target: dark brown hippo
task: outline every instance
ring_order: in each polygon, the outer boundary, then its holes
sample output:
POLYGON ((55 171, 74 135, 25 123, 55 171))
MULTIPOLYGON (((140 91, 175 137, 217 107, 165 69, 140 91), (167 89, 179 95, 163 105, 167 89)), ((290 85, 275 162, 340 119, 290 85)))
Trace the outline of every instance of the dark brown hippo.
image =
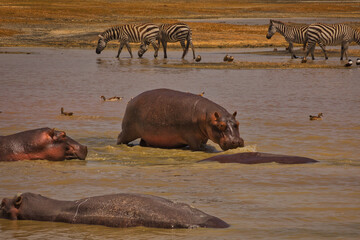
POLYGON ((213 102, 199 95, 166 89, 157 89, 142 93, 133 99, 128 103, 122 124, 122 131, 118 137, 117 144, 126 144, 140 137, 142 146, 147 146, 165 148, 176 148, 185 146, 189 146, 191 150, 200 150, 209 139, 218 144, 224 150, 240 147, 244 147, 244 140, 240 137, 239 130, 239 122, 235 120, 236 112, 230 114, 224 108, 213 102))
POLYGON ((225 155, 219 155, 198 161, 199 162, 212 162, 216 161, 222 163, 235 163, 250 164, 269 163, 273 162, 283 164, 296 164, 313 163, 318 161, 310 158, 295 156, 282 155, 266 153, 258 152, 243 152, 245 153, 240 153, 225 155))
POLYGON ((59 161, 67 159, 79 159, 84 160, 87 155, 87 147, 80 144, 71 138, 67 136, 65 132, 47 128, 39 128, 41 129, 30 130, 6 136, 0 136, 0 161, 34 160, 39 159, 45 159, 55 161, 59 161))
POLYGON ((51 199, 34 193, 26 193, 15 196, 13 199, 4 198, 1 204, 0 217, 13 220, 34 220, 41 221, 62 222, 76 224, 83 224, 104 225, 110 227, 119 227, 123 228, 140 226, 162 228, 192 228, 196 227, 219 228, 226 228, 230 225, 218 218, 205 213, 184 203, 176 203, 163 198, 150 195, 136 194, 116 194, 90 197, 74 201, 63 201, 51 199))

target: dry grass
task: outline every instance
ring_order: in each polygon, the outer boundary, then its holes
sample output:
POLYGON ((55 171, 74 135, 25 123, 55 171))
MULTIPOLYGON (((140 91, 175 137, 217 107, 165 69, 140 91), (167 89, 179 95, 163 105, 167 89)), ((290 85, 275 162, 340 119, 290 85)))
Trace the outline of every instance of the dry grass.
MULTIPOLYGON (((155 1, 145 0, 82 0, 78 1, 68 0, 24 0, 10 1, 0 0, 0 20, 1 24, 0 35, 0 46, 51 46, 74 47, 93 47, 96 42, 96 35, 108 27, 120 24, 140 22, 152 22, 156 23, 175 22, 184 19, 225 18, 253 18, 306 17, 360 17, 360 3, 350 3, 308 2, 304 3, 300 1, 259 1, 251 0, 245 1, 229 0, 225 5, 223 0, 201 0, 197 1, 181 0, 176 1, 164 0, 155 1)), ((252 26, 217 23, 201 23, 189 22, 193 30, 193 37, 196 47, 253 47, 276 46, 287 46, 285 40, 277 33, 271 41, 265 38, 267 26, 252 26)), ((179 47, 178 43, 171 46, 179 47)))

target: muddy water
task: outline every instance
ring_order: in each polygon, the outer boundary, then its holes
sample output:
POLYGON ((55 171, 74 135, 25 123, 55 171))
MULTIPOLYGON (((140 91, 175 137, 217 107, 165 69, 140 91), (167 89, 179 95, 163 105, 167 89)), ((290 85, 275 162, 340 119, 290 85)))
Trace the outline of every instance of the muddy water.
MULTIPOLYGON (((168 230, 143 228, 117 229, 105 227, 29 221, 12 221, 0 219, 0 238, 11 239, 166 239, 358 239, 360 235, 360 83, 360 66, 349 69, 235 70, 187 69, 175 69, 163 67, 170 63, 181 63, 179 51, 170 52, 168 60, 152 58, 153 51, 146 53, 144 59, 130 59, 125 51, 120 60, 114 58, 116 51, 107 49, 99 56, 92 50, 31 49, 2 49, 7 54, 0 54, 0 136, 25 130, 47 126, 66 131, 68 135, 89 147, 89 153, 86 161, 72 161, 56 162, 42 161, 0 162, 0 197, 10 197, 19 192, 34 192, 57 199, 72 200, 97 195, 122 192, 151 194, 190 204, 208 213, 219 217, 232 225, 227 229, 168 230), (228 152, 258 151, 305 156, 321 160, 316 164, 294 166, 274 164, 246 165, 209 163, 197 164, 196 160, 222 153, 216 144, 209 142, 206 152, 192 152, 188 150, 164 150, 139 147, 137 140, 134 147, 116 146, 116 142, 127 101, 143 91, 162 87, 197 93, 205 92, 204 96, 222 105, 231 112, 237 110, 241 136, 246 140, 246 149, 236 149, 228 152), (125 98, 119 102, 101 102, 100 95, 108 97, 117 95, 125 98), (308 114, 324 113, 324 120, 312 122, 308 120, 308 114), (60 117, 60 108, 74 112, 74 117, 60 117)), ((232 50, 210 51, 201 50, 204 62, 221 62, 225 53, 234 53, 237 59, 257 61, 291 61, 288 56, 266 56, 236 53, 232 50)), ((340 62, 334 58, 330 58, 329 63, 340 62)))

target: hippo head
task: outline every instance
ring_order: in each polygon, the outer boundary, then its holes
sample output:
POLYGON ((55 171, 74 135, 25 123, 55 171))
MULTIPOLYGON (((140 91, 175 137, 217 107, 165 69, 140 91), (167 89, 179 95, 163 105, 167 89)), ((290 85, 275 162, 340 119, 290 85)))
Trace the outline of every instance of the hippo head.
POLYGON ((87 147, 80 144, 71 138, 67 136, 65 132, 61 131, 57 131, 54 129, 46 128, 34 130, 27 132, 27 143, 24 148, 24 152, 30 157, 27 159, 44 159, 58 161, 68 159, 77 159, 84 160, 87 155, 87 147))
POLYGON ((96 50, 96 53, 99 54, 106 48, 107 44, 107 42, 105 40, 104 36, 100 35, 98 35, 99 38, 96 50))
POLYGON ((239 122, 235 118, 237 112, 234 112, 233 115, 228 114, 221 116, 219 112, 214 112, 210 117, 210 125, 209 123, 211 129, 208 129, 208 135, 210 139, 214 142, 219 144, 222 150, 226 150, 235 148, 240 147, 244 147, 244 140, 240 137, 239 128, 239 122))
POLYGON ((3 218, 12 220, 16 220, 18 219, 19 209, 22 202, 22 196, 19 194, 12 199, 6 198, 5 198, 2 200, 0 208, 0 218, 3 218))

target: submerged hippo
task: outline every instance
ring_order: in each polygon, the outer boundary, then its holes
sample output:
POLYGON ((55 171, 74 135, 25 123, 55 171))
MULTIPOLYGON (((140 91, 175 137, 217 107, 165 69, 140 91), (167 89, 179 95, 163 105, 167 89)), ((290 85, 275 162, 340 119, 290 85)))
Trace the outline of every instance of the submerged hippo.
POLYGON ((209 139, 218 144, 224 150, 240 147, 244 147, 244 140, 240 137, 239 130, 239 122, 235 120, 236 112, 230 114, 224 108, 213 102, 201 96, 193 94, 166 89, 158 89, 145 92, 137 96, 128 103, 122 124, 122 131, 118 137, 117 144, 126 144, 140 137, 142 146, 147 146, 165 148, 176 148, 185 146, 189 146, 191 150, 200 150, 209 139))
POLYGON ((80 144, 71 138, 67 136, 65 132, 47 128, 39 128, 41 129, 30 130, 6 136, 0 136, 0 161, 32 160, 40 159, 44 159, 56 161, 59 161, 67 159, 79 159, 84 160, 87 155, 87 147, 80 144))
POLYGON ((273 162, 283 164, 296 164, 313 163, 318 161, 310 158, 295 156, 282 155, 266 153, 258 152, 244 152, 246 153, 241 153, 226 155, 219 155, 202 160, 198 162, 207 162, 216 161, 222 163, 236 163, 249 164, 268 163, 273 162))
POLYGON ((76 224, 83 224, 104 225, 110 227, 134 227, 139 226, 163 228, 191 228, 196 227, 223 228, 230 227, 227 223, 218 218, 205 213, 184 203, 175 203, 169 200, 163 198, 150 195, 136 194, 118 194, 90 197, 74 201, 63 201, 51 199, 34 193, 26 193, 16 196, 12 199, 4 198, 1 203, 0 218, 5 218, 13 220, 31 220, 61 222, 76 224))

